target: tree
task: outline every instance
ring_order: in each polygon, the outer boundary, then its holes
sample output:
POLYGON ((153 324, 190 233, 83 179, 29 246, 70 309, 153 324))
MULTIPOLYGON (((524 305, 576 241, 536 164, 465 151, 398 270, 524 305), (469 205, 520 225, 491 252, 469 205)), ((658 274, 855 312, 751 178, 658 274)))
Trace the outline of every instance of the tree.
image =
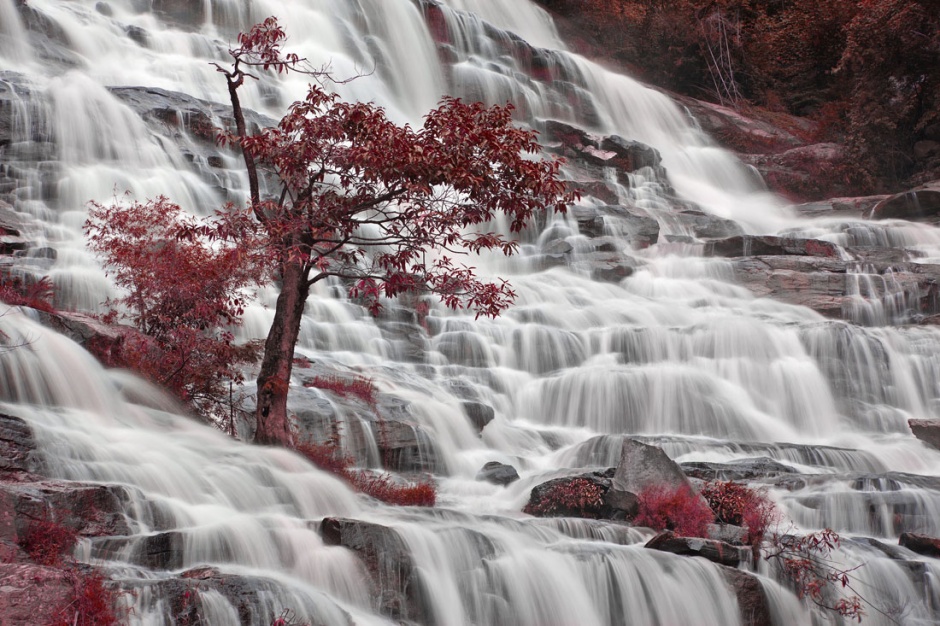
POLYGON ((516 251, 517 242, 485 228, 499 213, 507 216, 512 233, 521 230, 535 213, 552 209, 562 213, 574 198, 559 178, 559 162, 525 156, 539 151, 535 133, 513 126, 511 105, 488 107, 447 97, 427 115, 421 129, 395 125, 374 103, 344 103, 314 82, 303 100, 293 104, 278 126, 248 135, 238 92, 251 70, 308 72, 323 80, 323 72, 310 72, 296 55, 284 55, 279 47, 286 36, 274 17, 238 37, 238 46, 230 51, 234 64, 229 68, 217 67, 227 78, 236 131, 223 139, 241 147, 249 179, 249 210, 254 215, 280 287, 272 327, 266 339, 257 383, 256 442, 288 444, 293 440, 286 405, 293 356, 305 303, 312 285, 331 276, 348 281, 350 295, 361 299, 374 314, 380 309, 380 299, 410 292, 437 294, 447 307, 472 309, 478 315, 495 316, 510 303, 515 295, 506 281, 489 282, 478 279, 472 267, 454 262, 452 256, 494 249, 508 255, 516 251), (276 194, 262 198, 259 170, 272 172, 276 181, 276 194))

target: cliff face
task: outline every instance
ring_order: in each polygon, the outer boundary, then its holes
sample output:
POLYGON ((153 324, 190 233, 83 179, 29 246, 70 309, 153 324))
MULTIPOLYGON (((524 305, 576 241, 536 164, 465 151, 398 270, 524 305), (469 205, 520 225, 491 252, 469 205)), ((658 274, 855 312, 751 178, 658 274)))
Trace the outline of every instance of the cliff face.
POLYGON ((648 0, 537 0, 557 17, 561 30, 577 51, 625 69, 659 88, 733 109, 718 128, 708 126, 717 114, 709 111, 704 126, 728 147, 744 155, 765 155, 767 159, 747 158, 764 173, 771 188, 804 201, 854 192, 892 191, 937 178, 940 167, 940 69, 935 61, 940 50, 940 4, 924 1, 889 0, 877 3, 840 0, 777 2, 751 0, 652 2, 648 0), (741 116, 774 126, 789 137, 783 142, 747 131, 753 122, 737 123, 741 116), (827 172, 828 186, 806 181, 821 170, 827 172), (777 156, 796 147, 805 148, 796 155, 777 156), (805 149, 819 143, 837 146, 805 149))

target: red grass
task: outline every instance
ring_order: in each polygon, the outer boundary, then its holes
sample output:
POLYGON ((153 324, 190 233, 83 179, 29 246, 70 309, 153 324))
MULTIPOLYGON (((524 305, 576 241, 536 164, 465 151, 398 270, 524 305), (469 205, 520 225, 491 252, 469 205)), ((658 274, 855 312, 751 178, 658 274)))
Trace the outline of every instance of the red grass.
POLYGON ((639 503, 639 512, 634 520, 634 524, 648 526, 657 530, 672 530, 676 535, 692 537, 705 537, 707 533, 707 526, 715 520, 715 513, 688 487, 673 489, 661 486, 644 488, 638 495, 639 503))
POLYGON ((538 516, 564 516, 577 515, 588 518, 597 518, 603 503, 603 492, 597 484, 587 479, 579 477, 568 479, 562 479, 556 482, 534 500, 530 501, 522 511, 528 514, 538 516))
POLYGON ((349 483, 355 490, 387 503, 400 506, 434 506, 436 502, 436 488, 430 481, 421 481, 412 485, 401 485, 394 482, 387 476, 355 471, 352 467, 355 460, 343 454, 335 440, 331 440, 325 443, 308 442, 295 444, 294 449, 318 467, 335 475, 349 483))
POLYGON ((105 586, 105 578, 97 573, 87 573, 73 572, 72 580, 73 584, 72 600, 65 606, 58 610, 51 626, 116 626, 120 625, 120 620, 114 609, 119 592, 105 586))
POLYGON ((33 561, 39 564, 49 566, 61 565, 65 555, 72 550, 78 537, 74 530, 55 522, 44 520, 30 522, 24 535, 20 538, 19 543, 33 561))
POLYGON ((349 379, 336 376, 323 377, 319 376, 310 381, 306 382, 304 386, 318 388, 332 392, 343 397, 355 397, 363 401, 371 407, 374 407, 376 403, 376 390, 373 381, 370 379, 360 377, 356 377, 349 379))
POLYGON ((14 306, 24 306, 50 313, 55 312, 52 302, 54 294, 54 287, 49 277, 44 277, 37 281, 28 283, 18 276, 6 276, 0 277, 0 300, 14 306))

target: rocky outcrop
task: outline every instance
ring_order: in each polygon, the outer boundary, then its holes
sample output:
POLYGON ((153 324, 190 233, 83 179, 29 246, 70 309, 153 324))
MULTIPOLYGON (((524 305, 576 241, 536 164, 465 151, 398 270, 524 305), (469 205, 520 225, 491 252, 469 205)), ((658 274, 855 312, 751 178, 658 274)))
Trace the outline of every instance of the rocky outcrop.
POLYGON ((723 239, 706 244, 703 252, 704 256, 738 257, 755 256, 802 256, 834 258, 838 259, 842 256, 840 247, 830 242, 810 239, 802 239, 773 236, 757 236, 743 235, 723 239))
POLYGON ((645 544, 646 548, 684 556, 698 556, 718 564, 732 567, 736 567, 742 563, 747 562, 750 550, 717 540, 692 537, 684 537, 676 536, 672 531, 664 531, 654 537, 645 544))
POLYGON ((369 575, 373 591, 373 608, 397 621, 429 623, 428 604, 424 587, 417 572, 406 544, 394 530, 384 526, 358 520, 328 517, 320 523, 320 534, 327 545, 341 546, 350 550, 358 556, 369 575))
POLYGON ((870 217, 874 219, 936 220, 940 219, 940 179, 904 192, 887 197, 876 204, 872 209, 870 217))
POLYGON ((914 436, 935 449, 940 449, 940 420, 909 419, 908 424, 914 436))
POLYGON ((625 437, 622 444, 620 460, 612 478, 608 498, 629 514, 634 514, 637 506, 636 496, 644 490, 653 487, 662 487, 672 490, 683 488, 692 489, 692 485, 679 466, 666 455, 661 448, 625 437))
POLYGON ((760 581, 754 574, 731 567, 720 567, 720 571, 732 590, 738 602, 742 626, 765 626, 774 623, 770 603, 760 581))
POLYGON ((906 532, 899 535, 899 545, 919 554, 940 559, 940 538, 933 537, 922 534, 906 532))

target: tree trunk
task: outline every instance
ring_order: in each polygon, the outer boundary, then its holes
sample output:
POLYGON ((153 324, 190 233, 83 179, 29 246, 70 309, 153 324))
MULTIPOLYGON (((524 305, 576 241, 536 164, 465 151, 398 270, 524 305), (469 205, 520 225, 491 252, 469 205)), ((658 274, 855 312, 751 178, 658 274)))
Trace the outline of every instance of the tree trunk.
POLYGON ((276 303, 275 316, 265 343, 263 359, 257 382, 257 399, 255 443, 288 446, 294 443, 287 411, 287 399, 295 345, 298 338, 305 302, 309 293, 308 277, 302 263, 289 260, 282 264, 282 287, 276 303))

